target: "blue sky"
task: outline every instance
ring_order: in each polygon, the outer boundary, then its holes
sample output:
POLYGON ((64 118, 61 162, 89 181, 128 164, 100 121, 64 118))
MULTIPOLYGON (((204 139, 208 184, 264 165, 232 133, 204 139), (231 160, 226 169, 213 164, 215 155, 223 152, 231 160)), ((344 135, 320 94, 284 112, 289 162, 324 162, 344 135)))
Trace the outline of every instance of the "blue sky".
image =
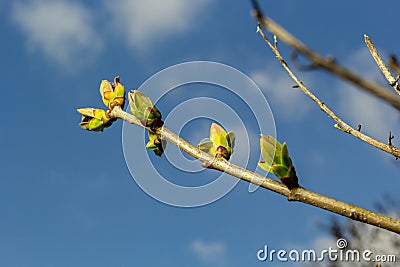
MULTIPOLYGON (((2 149, 0 164, 2 171, 0 182, 0 266, 260 266, 266 264, 257 261, 256 252, 266 244, 275 248, 312 247, 327 234, 317 227, 334 215, 300 203, 289 203, 283 197, 262 189, 249 194, 247 183, 241 182, 225 197, 209 205, 195 208, 179 208, 160 203, 143 192, 133 180, 125 162, 122 144, 122 123, 118 122, 102 133, 85 132, 79 126, 80 117, 75 108, 102 105, 97 91, 101 80, 120 75, 127 89, 135 89, 155 73, 169 66, 193 60, 208 60, 230 65, 254 79, 268 101, 274 116, 278 140, 287 141, 302 186, 317 192, 370 209, 384 194, 397 195, 399 186, 399 161, 335 129, 333 121, 308 99, 296 90, 256 31, 256 23, 250 15, 250 1, 187 1, 181 0, 155 1, 77 1, 23 0, 0 2, 1 60, 2 92, 0 144, 2 149)), ((346 1, 324 2, 315 0, 306 2, 294 1, 267 2, 262 4, 265 12, 315 50, 327 55, 335 55, 338 61, 372 80, 384 82, 363 42, 363 34, 367 32, 384 56, 398 52, 396 1, 363 1, 363 5, 346 1)), ((339 82, 321 71, 297 73, 301 80, 327 104, 352 125, 362 124, 364 131, 381 140, 386 140, 389 129, 395 134, 394 144, 399 146, 399 117, 397 111, 343 82, 339 82)), ((189 86, 192 90, 181 89, 172 100, 162 102, 160 109, 168 112, 179 102, 202 94, 229 102, 218 89, 189 86)), ((194 124, 199 129, 184 128, 181 135, 193 142, 198 142, 202 132, 207 138, 207 120, 194 124)), ((170 179, 179 184, 198 184, 189 173, 180 173, 170 179)), ((260 154, 255 146, 250 156, 250 167, 254 168, 260 154)), ((200 176, 209 181, 216 171, 208 170, 200 176)), ((250 131, 249 139, 257 144, 259 132, 250 131)), ((281 44, 282 54, 289 56, 290 50, 281 44)), ((151 158, 159 164, 166 164, 166 160, 151 158)), ((239 104, 237 113, 246 112, 239 104)))

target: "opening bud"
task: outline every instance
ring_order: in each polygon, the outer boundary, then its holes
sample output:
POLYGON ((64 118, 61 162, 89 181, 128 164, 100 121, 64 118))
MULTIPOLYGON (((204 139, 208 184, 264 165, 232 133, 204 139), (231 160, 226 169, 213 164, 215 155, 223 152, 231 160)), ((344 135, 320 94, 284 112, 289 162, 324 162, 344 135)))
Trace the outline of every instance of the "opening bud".
POLYGON ((92 108, 84 108, 76 110, 81 114, 82 114, 82 119, 80 125, 83 129, 91 131, 102 131, 107 127, 111 126, 112 122, 116 120, 111 118, 110 118, 105 110, 92 108))
POLYGON ((120 83, 120 79, 118 75, 116 78, 115 76, 114 82, 110 82, 106 80, 102 80, 100 87, 100 93, 102 97, 102 100, 106 107, 110 110, 111 110, 116 106, 121 106, 121 108, 123 108, 125 101, 125 91, 124 86, 120 83))
POLYGON ((297 187, 299 187, 297 175, 291 159, 289 155, 288 149, 286 143, 281 144, 275 139, 271 136, 267 136, 261 135, 260 142, 260 147, 262 156, 264 160, 260 161, 258 164, 261 168, 267 171, 273 173, 277 177, 290 189, 297 187))
POLYGON ((210 128, 210 141, 207 141, 198 145, 199 149, 214 156, 218 158, 224 158, 227 160, 229 160, 232 153, 233 153, 233 149, 235 141, 235 136, 233 132, 228 133, 219 125, 213 122, 210 128))
POLYGON ((152 102, 149 98, 142 93, 136 90, 132 90, 128 95, 130 106, 131 111, 134 116, 139 119, 143 126, 149 127, 151 129, 155 129, 163 125, 162 116, 160 112, 152 102))

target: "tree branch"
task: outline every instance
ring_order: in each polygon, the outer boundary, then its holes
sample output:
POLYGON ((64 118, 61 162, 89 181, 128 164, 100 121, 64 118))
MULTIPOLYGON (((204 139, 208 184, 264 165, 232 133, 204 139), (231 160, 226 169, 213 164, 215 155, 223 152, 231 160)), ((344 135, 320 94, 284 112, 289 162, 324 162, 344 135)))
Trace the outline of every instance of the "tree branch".
POLYGON ((371 145, 396 157, 396 159, 400 157, 400 149, 395 147, 390 144, 385 144, 378 141, 362 133, 358 130, 354 129, 341 119, 329 108, 312 93, 308 90, 304 84, 299 80, 291 70, 283 59, 276 45, 273 45, 263 32, 259 23, 257 30, 271 49, 285 70, 289 75, 296 83, 301 90, 310 98, 329 116, 336 122, 335 127, 336 128, 350 134, 371 145))
MULTIPOLYGON (((356 206, 342 202, 336 200, 310 191, 301 187, 290 190, 283 184, 272 179, 260 175, 235 165, 222 158, 216 158, 209 154, 202 151, 189 143, 171 131, 166 126, 162 126, 154 131, 164 140, 168 141, 195 158, 207 164, 211 168, 224 172, 248 182, 258 185, 264 188, 287 197, 289 201, 296 201, 305 203, 352 219, 358 221, 369 224, 400 234, 400 221, 356 206)), ((110 113, 110 116, 114 118, 120 118, 132 124, 138 125, 148 130, 150 130, 142 125, 140 121, 134 116, 123 111, 120 106, 116 106, 110 113)))
POLYGON ((396 80, 393 76, 389 70, 386 66, 376 48, 374 44, 366 34, 364 34, 364 39, 367 46, 371 54, 381 71, 382 72, 389 83, 400 96, 400 86, 398 82, 398 77, 396 80))
POLYGON ((260 23, 270 32, 275 35, 281 40, 305 56, 309 58, 314 66, 324 69, 362 88, 366 91, 387 102, 400 111, 400 97, 390 92, 383 87, 371 81, 365 79, 335 62, 331 57, 323 57, 310 49, 299 40, 292 35, 285 29, 276 23, 271 19, 263 15, 256 0, 251 0, 252 6, 253 4, 254 15, 258 21, 260 23))

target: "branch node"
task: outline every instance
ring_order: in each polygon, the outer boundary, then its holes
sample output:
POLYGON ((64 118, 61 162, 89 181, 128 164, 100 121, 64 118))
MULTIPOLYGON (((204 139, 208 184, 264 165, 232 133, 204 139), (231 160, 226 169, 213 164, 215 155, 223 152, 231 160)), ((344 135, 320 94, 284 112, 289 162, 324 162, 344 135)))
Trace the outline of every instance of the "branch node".
POLYGON ((333 57, 335 56, 329 55, 325 58, 327 63, 330 64, 336 64, 336 59, 333 57))
POLYGON ((395 79, 396 80, 394 80, 389 84, 392 86, 396 86, 396 85, 398 82, 400 78, 400 75, 397 75, 395 79))
POLYGON ((352 129, 348 127, 343 125, 343 124, 339 122, 335 124, 334 127, 346 133, 350 134, 352 133, 352 129))
POLYGON ((360 124, 358 124, 357 128, 357 132, 358 130, 360 133, 362 125, 360 124))
POLYGON ((299 201, 298 194, 298 190, 302 188, 299 186, 297 187, 293 187, 295 188, 290 189, 290 191, 287 197, 287 200, 290 201, 299 201))

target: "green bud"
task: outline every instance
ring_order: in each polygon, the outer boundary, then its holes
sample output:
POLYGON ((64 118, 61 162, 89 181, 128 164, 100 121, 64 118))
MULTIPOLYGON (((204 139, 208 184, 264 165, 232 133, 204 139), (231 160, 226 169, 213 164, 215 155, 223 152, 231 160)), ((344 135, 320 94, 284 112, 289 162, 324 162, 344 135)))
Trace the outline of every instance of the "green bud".
POLYGON ((232 153, 235 142, 235 136, 233 132, 228 133, 220 126, 218 124, 212 123, 210 130, 210 141, 207 141, 200 144, 198 146, 199 149, 216 157, 223 158, 229 160, 232 153))
POLYGON ((219 125, 213 122, 210 128, 210 139, 214 144, 214 145, 218 147, 219 146, 227 147, 228 145, 228 141, 226 137, 227 136, 227 132, 219 125))
POLYGON ((146 148, 147 148, 154 151, 154 153, 158 156, 162 156, 163 152, 164 154, 164 149, 166 145, 166 142, 159 137, 160 136, 156 134, 149 131, 148 134, 149 140, 147 144, 146 143, 146 148))
POLYGON ((132 90, 128 96, 130 104, 131 111, 134 116, 139 119, 143 126, 150 127, 148 128, 154 129, 163 126, 163 121, 161 120, 162 116, 159 110, 155 106, 150 99, 140 92, 136 90, 132 90))
POLYGON ((120 79, 117 75, 117 77, 115 77, 114 82, 110 82, 106 80, 102 80, 100 87, 100 93, 102 97, 103 102, 107 108, 111 110, 113 107, 117 106, 121 106, 121 108, 123 108, 125 101, 125 91, 124 86, 120 83, 120 79))
POLYGON ((281 144, 275 139, 271 136, 267 136, 261 135, 260 142, 260 147, 262 156, 264 160, 260 161, 258 164, 261 168, 267 171, 273 173, 277 177, 290 189, 297 187, 299 187, 298 183, 298 179, 291 158, 290 158, 286 142, 281 144))
POLYGON ((86 130, 93 131, 103 131, 104 129, 105 128, 110 126, 115 119, 108 117, 107 113, 105 110, 92 108, 83 108, 77 110, 81 115, 82 113, 82 120, 80 124, 81 127, 86 130))

